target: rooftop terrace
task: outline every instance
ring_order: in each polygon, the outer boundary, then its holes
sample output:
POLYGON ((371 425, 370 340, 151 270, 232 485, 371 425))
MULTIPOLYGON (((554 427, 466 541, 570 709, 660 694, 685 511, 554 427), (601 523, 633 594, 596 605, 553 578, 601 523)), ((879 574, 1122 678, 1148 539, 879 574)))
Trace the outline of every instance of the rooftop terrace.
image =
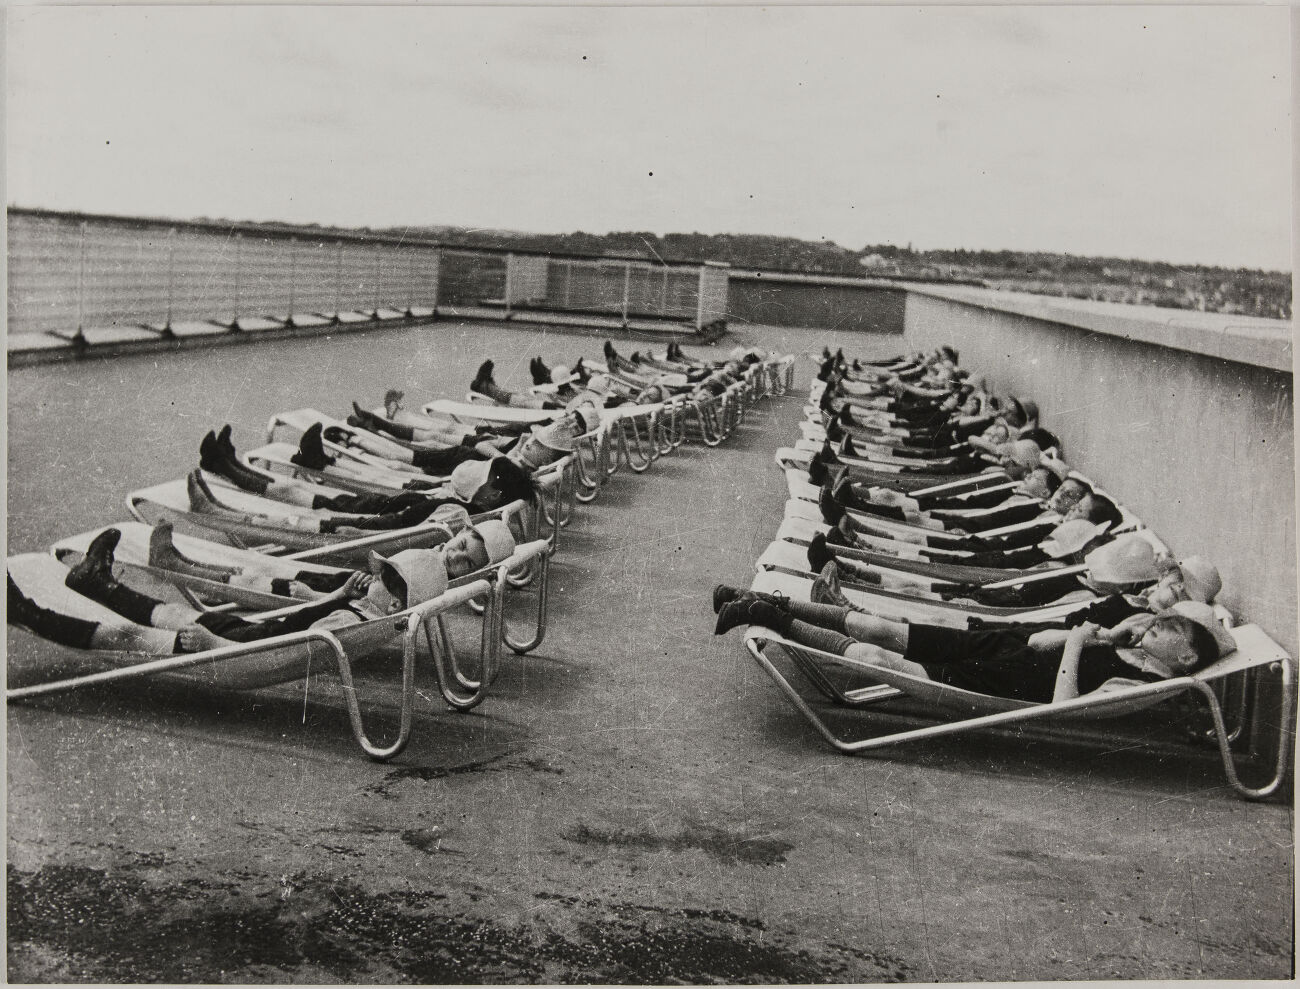
MULTIPOLYGON (((1288 977, 1293 967, 1292 807, 1238 801, 1223 784, 1216 762, 1166 738, 1082 746, 1009 735, 970 736, 858 760, 828 751, 749 659, 736 636, 713 638, 708 592, 716 581, 744 582, 781 519, 786 490, 771 453, 793 435, 811 365, 802 364, 792 397, 765 401, 730 442, 714 450, 685 446, 638 479, 622 473, 576 520, 555 563, 551 631, 539 653, 507 664, 492 697, 468 716, 420 704, 412 747, 392 766, 356 758, 337 685, 328 680, 238 695, 191 696, 173 688, 110 689, 11 708, 8 723, 9 978, 14 981, 833 982, 1288 977)), ((413 400, 460 396, 480 359, 495 356, 503 384, 522 384, 529 355, 566 360, 597 351, 599 341, 555 328, 443 322, 231 347, 10 370, 9 552, 38 551, 57 538, 120 518, 126 490, 178 476, 193 465, 202 432, 229 420, 239 444, 257 442, 272 412, 303 405, 334 411, 397 386, 413 400)), ((849 353, 898 350, 899 336, 767 327, 740 329, 737 341, 790 351, 843 345, 849 353)), ((40 642, 9 629, 9 662, 24 670, 44 659, 40 642)), ((370 704, 391 703, 393 669, 374 668, 359 685, 370 704)))

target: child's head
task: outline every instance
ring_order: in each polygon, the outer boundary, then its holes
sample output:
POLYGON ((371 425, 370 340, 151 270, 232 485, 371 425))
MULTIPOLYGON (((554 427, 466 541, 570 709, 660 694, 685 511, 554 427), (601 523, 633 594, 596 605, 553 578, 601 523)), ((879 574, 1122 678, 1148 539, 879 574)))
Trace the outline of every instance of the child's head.
POLYGON ((533 502, 537 497, 537 492, 527 472, 517 464, 505 457, 492 458, 485 490, 475 497, 475 504, 485 511, 506 505, 518 500, 533 502))
POLYGON ((1002 446, 999 452, 999 462, 1009 477, 1017 480, 1021 479, 1039 464, 1042 451, 1040 447, 1031 440, 1017 440, 1002 446))
POLYGON ((1045 501, 1049 499, 1058 488, 1060 483, 1059 479, 1055 474, 1043 467, 1039 467, 1032 470, 1026 475, 1015 492, 1045 501))
POLYGON ((1220 647, 1214 635, 1203 625, 1177 612, 1163 612, 1154 619, 1138 642, 1141 649, 1177 676, 1190 674, 1217 660, 1220 655, 1220 647))
POLYGON ((446 573, 453 579, 462 577, 509 558, 514 553, 515 541, 507 524, 499 520, 491 519, 474 526, 466 526, 442 546, 442 556, 446 573))
POLYGON ((533 501, 536 497, 536 491, 528 475, 523 468, 505 456, 497 456, 489 460, 469 460, 457 465, 450 474, 450 484, 455 495, 479 511, 489 511, 517 500, 533 501))
POLYGON ((1028 426, 1031 421, 1024 402, 1015 396, 1009 396, 1002 414, 1004 421, 1012 428, 1018 430, 1028 426))
POLYGON ((1053 529, 1050 535, 1039 543, 1039 547, 1049 556, 1058 560, 1070 558, 1079 563, 1084 556, 1107 540, 1108 524, 1098 525, 1083 519, 1066 520, 1053 529))
POLYGON ((1058 453, 1063 449, 1061 441, 1052 431, 1039 427, 1023 430, 1017 438, 1030 440, 1037 444, 1041 450, 1057 449, 1058 453))
POLYGON ((1098 524, 1108 524, 1113 531, 1123 523, 1123 513, 1114 502, 1106 496, 1093 491, 1079 499, 1064 515, 1065 520, 1082 519, 1098 524))
POLYGON ((1079 478, 1073 477, 1066 477, 1060 484, 1049 502, 1049 508, 1059 514, 1064 515, 1068 512, 1081 500, 1092 492, 1091 485, 1079 478))

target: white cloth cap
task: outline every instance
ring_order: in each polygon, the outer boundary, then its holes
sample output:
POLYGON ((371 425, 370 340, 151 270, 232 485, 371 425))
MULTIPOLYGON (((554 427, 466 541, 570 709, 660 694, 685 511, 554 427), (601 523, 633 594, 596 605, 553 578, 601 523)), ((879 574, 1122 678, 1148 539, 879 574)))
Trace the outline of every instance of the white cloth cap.
POLYGON ((1060 559, 1077 552, 1109 528, 1110 523, 1095 524, 1084 519, 1074 519, 1060 525, 1046 538, 1038 546, 1051 557, 1055 559, 1060 559))
POLYGON ((447 591, 448 579, 442 549, 407 549, 387 558, 370 551, 371 570, 379 577, 385 568, 389 568, 402 578, 407 588, 406 600, 402 603, 403 609, 434 599, 447 591))
POLYGON ((478 524, 475 528, 483 540, 491 564, 499 563, 508 558, 513 554, 516 544, 507 524, 500 520, 492 519, 478 524))
POLYGON ((463 462, 455 467, 450 476, 450 483, 455 496, 462 501, 470 502, 479 489, 486 483, 490 470, 490 460, 469 460, 463 462))

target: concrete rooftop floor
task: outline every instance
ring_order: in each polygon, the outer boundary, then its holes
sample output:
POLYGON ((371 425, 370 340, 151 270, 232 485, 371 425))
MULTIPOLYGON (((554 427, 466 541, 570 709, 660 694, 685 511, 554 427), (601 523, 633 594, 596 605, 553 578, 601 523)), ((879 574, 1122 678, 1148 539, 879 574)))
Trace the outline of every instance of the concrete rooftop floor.
MULTIPOLYGON (((755 559, 779 524, 786 491, 770 454, 792 440, 811 366, 802 363, 793 396, 764 402, 724 447, 684 447, 639 478, 624 472, 576 519, 554 564, 550 633, 535 655, 508 660, 491 698, 469 715, 421 703, 411 747, 391 765, 371 764, 354 748, 336 681, 214 696, 158 684, 97 690, 8 708, 8 974, 10 981, 397 982, 841 982, 1144 978, 1287 978, 1292 971, 1293 819, 1290 805, 1243 803, 1230 793, 1215 762, 1179 748, 1062 745, 1005 736, 961 736, 871 758, 842 757, 824 746, 746 655, 738 634, 713 638, 708 593, 714 582, 748 583, 755 559)), ((56 538, 121 519, 127 490, 179 476, 193 465, 202 433, 230 421, 238 445, 256 446, 273 411, 310 405, 333 413, 401 386, 410 404, 463 393, 479 359, 496 357, 501 382, 522 386, 531 354, 558 361, 598 352, 601 338, 540 329, 445 324, 16 370, 9 372, 9 553, 41 550, 56 538)), ((851 355, 898 350, 897 339, 768 328, 741 330, 731 338, 791 351, 843 344, 851 355)), ((49 646, 10 628, 9 669, 29 676, 52 658, 49 646)), ((393 665, 380 663, 358 683, 370 711, 391 710, 393 665)))

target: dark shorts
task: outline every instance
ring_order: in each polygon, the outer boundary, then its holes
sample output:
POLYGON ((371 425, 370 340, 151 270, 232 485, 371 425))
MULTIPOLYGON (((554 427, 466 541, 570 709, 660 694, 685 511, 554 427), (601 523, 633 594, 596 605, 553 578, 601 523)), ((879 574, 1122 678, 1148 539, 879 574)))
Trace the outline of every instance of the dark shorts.
POLYGON ((1025 634, 1005 629, 956 629, 912 623, 909 627, 909 642, 904 658, 923 666, 931 680, 982 694, 1036 702, 1050 702, 1055 688, 1056 664, 1028 647, 1025 634))
POLYGON ((59 644, 77 649, 87 650, 93 648, 92 641, 93 635, 99 627, 98 623, 71 616, 67 616, 44 608, 38 608, 33 614, 26 616, 26 621, 21 623, 42 637, 59 644))
POLYGON ((237 642, 251 641, 263 637, 261 627, 231 614, 222 612, 207 612, 197 618, 196 623, 222 638, 237 642))
POLYGON ((92 649, 92 638, 99 625, 95 622, 61 614, 37 605, 23 594, 7 572, 7 598, 8 602, 7 621, 25 627, 44 638, 59 644, 78 649, 92 649))

